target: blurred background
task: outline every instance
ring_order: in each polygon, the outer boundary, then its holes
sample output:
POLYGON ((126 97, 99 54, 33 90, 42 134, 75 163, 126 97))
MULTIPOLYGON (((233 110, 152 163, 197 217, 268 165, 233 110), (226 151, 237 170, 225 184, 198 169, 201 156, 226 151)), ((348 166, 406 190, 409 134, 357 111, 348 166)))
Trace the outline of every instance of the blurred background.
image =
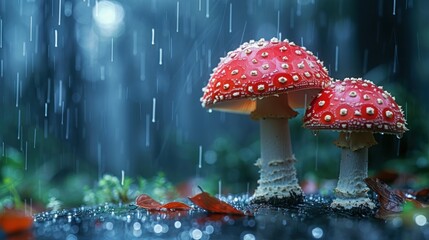
MULTIPOLYGON (((360 1, 298 0, 294 1, 266 0, 233 1, 229 0, 129 0, 125 1, 95 0, 0 0, 0 167, 2 180, 13 181, 22 199, 33 202, 46 202, 48 198, 55 197, 72 206, 78 203, 83 185, 92 186, 104 175, 152 178, 160 172, 175 186, 193 181, 209 190, 230 193, 254 192, 259 170, 253 165, 259 156, 259 125, 247 116, 208 111, 202 108, 199 99, 213 69, 227 52, 252 39, 288 38, 314 52, 325 64, 333 78, 364 77, 384 86, 404 109, 410 130, 401 139, 388 135, 375 135, 379 144, 369 150, 370 174, 391 173, 396 178, 407 179, 417 188, 429 185, 427 174, 429 170, 429 134, 427 94, 429 87, 429 2, 422 0, 366 0, 360 1)), ((341 151, 332 144, 338 133, 323 131, 316 136, 301 127, 302 109, 300 115, 291 121, 292 144, 298 161, 296 165, 300 181, 314 183, 319 186, 337 178, 341 151)), ((10 193, 3 188, 3 196, 10 193)))

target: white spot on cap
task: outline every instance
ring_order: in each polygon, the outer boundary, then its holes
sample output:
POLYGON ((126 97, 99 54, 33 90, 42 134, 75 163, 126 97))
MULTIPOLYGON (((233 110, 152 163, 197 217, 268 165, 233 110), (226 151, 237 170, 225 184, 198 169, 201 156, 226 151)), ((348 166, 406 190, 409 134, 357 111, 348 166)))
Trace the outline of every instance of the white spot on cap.
POLYGON ((260 55, 265 58, 266 57, 268 56, 268 52, 264 52, 260 55))
POLYGON ((301 55, 302 53, 302 51, 300 50, 295 50, 295 52, 297 55, 301 55))
POLYGON ((249 86, 248 89, 249 92, 254 92, 253 87, 251 86, 249 86))
POLYGON ((286 63, 282 63, 281 66, 283 69, 288 69, 289 65, 286 63))
POLYGON ((330 115, 325 115, 324 120, 328 122, 332 120, 332 116, 330 115))
POLYGON ((252 50, 251 49, 247 49, 246 48, 245 53, 248 54, 252 53, 252 50))
POLYGON ((321 107, 325 105, 325 101, 322 100, 318 102, 318 105, 321 107))
POLYGON ((242 76, 241 74, 241 79, 246 79, 247 77, 244 73, 242 76))
POLYGON ((220 87, 221 83, 219 82, 217 82, 215 86, 216 87, 220 87))
POLYGON ((287 61, 289 59, 285 56, 283 56, 282 59, 283 61, 287 61))
POLYGON ((311 74, 309 72, 305 72, 304 74, 307 78, 311 77, 311 74))
POLYGON ((278 78, 278 80, 280 83, 284 83, 287 82, 287 78, 283 76, 282 76, 278 78))
POLYGON ((293 75, 292 77, 294 81, 298 81, 299 80, 299 76, 297 75, 293 75))
POLYGON ((372 129, 372 124, 368 123, 366 124, 366 128, 370 129, 371 127, 372 129))
POLYGON ((269 68, 269 64, 263 64, 262 67, 265 71, 266 70, 269 68))
POLYGON ((287 50, 287 47, 286 46, 282 46, 281 48, 280 46, 280 51, 282 52, 287 50))
POLYGON ((259 73, 255 70, 253 70, 250 72, 251 76, 257 76, 258 74, 259 73))
POLYGON ((354 115, 357 116, 361 116, 361 112, 359 110, 355 110, 354 115))
POLYGON ((370 96, 366 94, 364 94, 363 97, 364 100, 369 100, 370 98, 370 96))
POLYGON ((224 84, 223 87, 225 90, 229 89, 230 85, 228 84, 224 84))
POLYGON ((373 115, 375 113, 375 109, 371 107, 367 107, 366 109, 366 113, 369 115, 373 115))
POLYGON ((274 44, 275 44, 279 43, 279 39, 274 37, 269 41, 274 44))
POLYGON ((315 74, 316 78, 320 78, 322 76, 318 73, 315 74))
POLYGON ((258 91, 262 91, 265 90, 265 86, 262 84, 261 84, 257 86, 258 91))
POLYGON ((236 69, 232 71, 231 70, 231 75, 235 75, 238 74, 239 71, 236 69))
POLYGON ((301 62, 297 64, 297 65, 299 69, 303 69, 304 67, 305 66, 303 61, 301 61, 301 62))
POLYGON ((378 104, 382 105, 383 104, 383 100, 379 98, 378 97, 377 102, 378 104))
POLYGON ((342 128, 346 128, 347 126, 348 125, 344 123, 342 124, 341 125, 342 128))
POLYGON ((340 111, 340 115, 343 116, 347 115, 348 110, 345 108, 341 108, 340 111))
POLYGON ((232 95, 235 97, 239 96, 240 94, 240 92, 234 92, 232 95))
POLYGON ((393 112, 389 110, 388 109, 385 113, 386 117, 388 118, 392 118, 393 116, 393 112))
POLYGON ((259 62, 255 59, 252 59, 252 63, 256 64, 257 63, 259 62))
POLYGON ((356 97, 357 95, 358 94, 354 91, 351 91, 349 94, 350 97, 356 97))

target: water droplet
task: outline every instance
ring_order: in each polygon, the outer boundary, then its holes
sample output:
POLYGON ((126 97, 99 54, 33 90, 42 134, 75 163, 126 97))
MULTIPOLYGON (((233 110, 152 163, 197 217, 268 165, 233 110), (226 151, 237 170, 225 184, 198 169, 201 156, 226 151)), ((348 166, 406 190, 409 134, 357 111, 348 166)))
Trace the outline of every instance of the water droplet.
POLYGON ((401 139, 403 137, 403 133, 400 133, 396 134, 397 139, 401 139))
POLYGON ((319 130, 313 130, 313 134, 316 138, 318 136, 319 130))
POLYGON ((345 136, 345 140, 348 141, 349 141, 351 136, 351 132, 346 132, 345 136))

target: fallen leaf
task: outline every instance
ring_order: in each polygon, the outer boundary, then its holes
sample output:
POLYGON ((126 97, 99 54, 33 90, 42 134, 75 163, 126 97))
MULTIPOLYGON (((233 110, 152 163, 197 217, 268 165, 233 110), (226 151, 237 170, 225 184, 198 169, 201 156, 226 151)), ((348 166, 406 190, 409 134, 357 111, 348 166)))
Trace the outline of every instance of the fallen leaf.
MULTIPOLYGON (((380 207, 376 213, 376 217, 380 218, 385 219, 395 216, 403 212, 405 203, 409 203, 416 208, 421 208, 428 207, 424 203, 417 198, 415 200, 413 195, 406 194, 399 190, 390 188, 388 185, 376 178, 367 178, 363 179, 370 189, 377 193, 377 197, 380 204, 380 207)), ((416 193, 427 197, 427 194, 426 190, 422 190, 416 193)))
POLYGON ((14 209, 5 209, 0 212, 0 230, 7 234, 12 234, 20 232, 24 232, 30 230, 32 226, 33 222, 33 218, 29 215, 22 211, 14 209))
POLYGON ((429 204, 429 188, 424 188, 426 189, 423 189, 419 191, 415 194, 416 200, 417 200, 425 204, 429 204))
POLYGON ((150 197, 150 196, 146 194, 142 194, 136 198, 136 205, 145 209, 152 211, 186 211, 191 209, 191 207, 183 203, 179 202, 171 202, 164 204, 162 204, 150 197))
POLYGON ((242 216, 246 215, 244 212, 237 209, 225 202, 218 199, 203 191, 202 192, 194 196, 189 198, 194 204, 203 209, 211 213, 231 214, 232 215, 242 215, 242 216))

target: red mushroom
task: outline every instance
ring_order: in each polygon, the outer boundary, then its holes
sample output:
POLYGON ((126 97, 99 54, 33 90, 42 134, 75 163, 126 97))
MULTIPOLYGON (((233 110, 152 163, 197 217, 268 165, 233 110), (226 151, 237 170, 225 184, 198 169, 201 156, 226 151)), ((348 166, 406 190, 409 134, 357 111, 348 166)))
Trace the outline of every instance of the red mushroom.
POLYGON ((321 62, 309 51, 287 40, 281 41, 273 37, 270 42, 263 39, 256 41, 251 41, 242 45, 237 49, 228 53, 227 57, 223 58, 215 69, 207 85, 203 90, 204 94, 201 100, 204 107, 222 111, 250 114, 251 118, 260 122, 261 140, 261 157, 255 164, 261 168, 260 173, 259 185, 252 198, 253 203, 265 203, 277 205, 302 201, 303 194, 296 177, 296 171, 294 166, 295 158, 292 152, 288 123, 288 119, 295 117, 297 113, 292 108, 304 107, 306 100, 310 101, 326 85, 331 81, 326 70, 321 62))
POLYGON ((342 148, 342 153, 340 167, 339 180, 335 192, 336 197, 330 207, 347 209, 356 208, 367 208, 371 209, 375 206, 366 195, 369 190, 363 180, 367 178, 368 158, 368 148, 376 144, 373 133, 379 133, 396 134, 400 137, 407 130, 406 123, 402 109, 395 101, 394 97, 380 86, 376 86, 372 81, 353 78, 347 78, 342 81, 335 81, 331 86, 326 88, 315 98, 307 109, 304 118, 304 127, 314 130, 328 129, 340 131, 339 139, 335 143, 338 147, 342 148))

